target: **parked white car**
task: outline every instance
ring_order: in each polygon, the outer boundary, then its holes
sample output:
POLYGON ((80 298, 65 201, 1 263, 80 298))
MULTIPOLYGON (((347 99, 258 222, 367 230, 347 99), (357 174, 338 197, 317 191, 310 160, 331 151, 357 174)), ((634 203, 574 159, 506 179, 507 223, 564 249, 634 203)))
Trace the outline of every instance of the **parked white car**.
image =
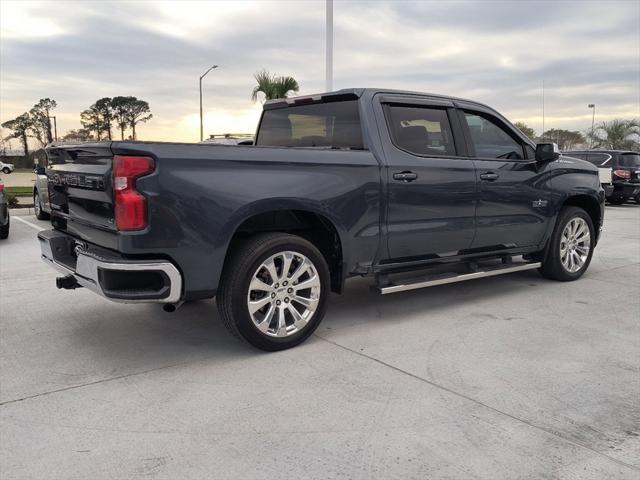
POLYGON ((1 161, 0 162, 0 171, 1 171, 6 174, 9 174, 13 172, 15 168, 14 164, 5 163, 1 161))
POLYGON ((254 136, 251 134, 217 134, 215 135, 210 135, 209 139, 204 140, 200 143, 216 144, 221 145, 253 145, 254 140, 254 136))

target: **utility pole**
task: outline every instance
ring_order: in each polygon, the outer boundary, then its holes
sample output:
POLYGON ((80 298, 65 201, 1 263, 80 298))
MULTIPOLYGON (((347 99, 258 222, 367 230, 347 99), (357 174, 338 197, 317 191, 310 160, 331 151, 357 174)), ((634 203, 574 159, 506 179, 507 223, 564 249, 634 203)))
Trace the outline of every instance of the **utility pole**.
POLYGON ((589 144, 589 148, 592 148, 594 139, 594 126, 595 116, 596 104, 591 103, 593 104, 588 104, 588 108, 592 108, 592 121, 591 132, 591 136, 589 144))
POLYGON ((542 139, 544 143, 545 133, 545 87, 544 80, 542 80, 542 139))
POLYGON ((325 55, 326 59, 326 86, 325 90, 328 92, 333 90, 333 0, 326 0, 326 51, 325 55))
POLYGON ((53 118, 54 130, 54 140, 56 141, 58 140, 57 133, 57 125, 56 116, 51 116, 47 117, 50 119, 53 118))
POLYGON ((217 66, 219 65, 213 65, 203 74, 199 77, 199 81, 200 103, 200 141, 203 141, 203 112, 202 91, 202 79, 212 70, 219 67, 217 66))

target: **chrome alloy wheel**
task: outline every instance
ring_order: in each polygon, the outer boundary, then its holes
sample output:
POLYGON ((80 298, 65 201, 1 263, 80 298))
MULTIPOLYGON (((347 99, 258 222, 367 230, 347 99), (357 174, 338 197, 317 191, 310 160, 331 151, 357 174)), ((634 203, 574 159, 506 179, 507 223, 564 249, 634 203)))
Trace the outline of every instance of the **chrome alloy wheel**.
POLYGON ((574 273, 580 270, 584 265, 588 258, 591 244, 589 227, 587 223, 583 218, 575 217, 568 222, 563 231, 560 241, 560 258, 563 266, 569 273, 574 273))
POLYGON ((302 254, 294 251, 284 251, 275 254, 266 259, 257 269, 252 277, 247 296, 247 307, 252 320, 257 329, 264 334, 275 337, 286 337, 299 332, 306 326, 313 316, 318 306, 320 297, 321 287, 320 277, 312 261, 302 254))
POLYGON ((40 215, 41 207, 39 196, 37 193, 35 194, 34 195, 34 212, 36 216, 39 216, 40 215))

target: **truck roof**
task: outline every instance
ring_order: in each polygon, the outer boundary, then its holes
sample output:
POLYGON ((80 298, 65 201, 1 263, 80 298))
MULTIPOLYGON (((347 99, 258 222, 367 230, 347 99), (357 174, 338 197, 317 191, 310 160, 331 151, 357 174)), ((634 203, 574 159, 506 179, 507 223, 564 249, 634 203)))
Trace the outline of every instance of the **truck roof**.
POLYGON ((454 101, 459 101, 466 102, 482 106, 493 110, 493 108, 483 103, 468 99, 447 95, 415 91, 391 89, 368 87, 370 88, 348 88, 327 92, 315 94, 297 96, 270 100, 266 101, 264 105, 265 109, 282 107, 284 104, 301 103, 300 100, 311 99, 318 101, 322 98, 334 96, 339 96, 350 97, 359 98, 366 94, 372 96, 376 94, 391 94, 439 98, 454 101))

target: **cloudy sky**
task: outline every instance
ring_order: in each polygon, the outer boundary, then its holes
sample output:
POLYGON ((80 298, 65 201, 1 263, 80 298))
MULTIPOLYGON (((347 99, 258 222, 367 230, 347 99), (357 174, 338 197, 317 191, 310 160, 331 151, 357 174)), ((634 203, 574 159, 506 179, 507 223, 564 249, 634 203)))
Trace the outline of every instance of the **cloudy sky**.
MULTIPOLYGON (((1 33, 0 54, 0 122, 4 122, 25 111, 44 96, 57 100, 58 134, 80 127, 79 112, 103 96, 133 95, 148 101, 155 118, 138 129, 141 140, 196 141, 199 136, 198 103, 198 77, 213 63, 221 65, 207 76, 204 83, 205 133, 254 132, 261 105, 250 102, 254 72, 262 68, 297 78, 303 95, 324 90, 325 0, 278 1, 114 2, 36 2, 3 0, 0 4, 1 33)), ((359 86, 384 87, 450 94, 489 103, 513 121, 524 121, 540 133, 542 125, 542 80, 546 87, 545 128, 587 129, 592 122, 587 103, 597 103, 597 120, 640 117, 640 2, 636 0, 604 1, 334 1, 334 88, 359 86)))

